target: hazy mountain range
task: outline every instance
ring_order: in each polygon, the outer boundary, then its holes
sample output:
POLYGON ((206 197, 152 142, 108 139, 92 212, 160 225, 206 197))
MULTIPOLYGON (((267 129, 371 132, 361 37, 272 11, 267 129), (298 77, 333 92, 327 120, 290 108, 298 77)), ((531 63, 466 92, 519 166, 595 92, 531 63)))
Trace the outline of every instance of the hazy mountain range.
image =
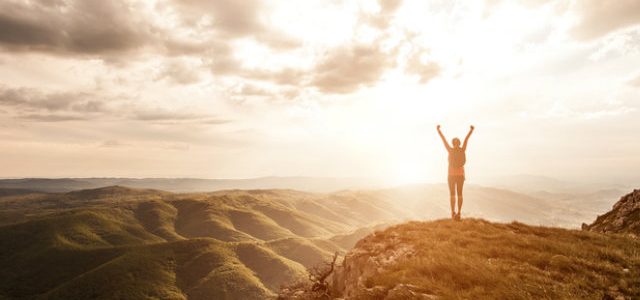
MULTIPOLYGON (((214 179, 192 178, 34 178, 0 179, 0 188, 9 189, 24 189, 47 192, 65 192, 82 189, 90 189, 117 185, 135 188, 157 189, 174 192, 206 192, 233 189, 291 189, 312 192, 333 192, 348 189, 371 189, 389 187, 393 186, 379 179, 354 177, 307 177, 297 176, 283 177, 272 176, 242 179, 214 179)), ((592 193, 604 190, 617 190, 626 191, 632 189, 633 185, 622 183, 617 184, 567 181, 546 176, 523 174, 506 176, 468 179, 467 184, 473 184, 506 189, 527 194, 549 193, 558 194, 577 194, 592 193)))
POLYGON ((233 189, 291 189, 314 192, 330 192, 345 189, 359 189, 381 187, 381 182, 369 179, 361 178, 302 177, 260 177, 245 179, 211 179, 189 178, 58 178, 54 179, 44 178, 0 179, 0 188, 23 189, 46 192, 65 192, 82 189, 91 189, 117 185, 135 188, 157 189, 174 192, 206 192, 233 189))

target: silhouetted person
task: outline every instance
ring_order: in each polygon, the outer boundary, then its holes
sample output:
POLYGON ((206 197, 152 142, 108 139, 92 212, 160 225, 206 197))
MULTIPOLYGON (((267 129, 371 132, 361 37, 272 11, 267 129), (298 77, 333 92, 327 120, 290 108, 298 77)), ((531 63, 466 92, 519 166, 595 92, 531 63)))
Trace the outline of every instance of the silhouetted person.
POLYGON ((465 178, 464 164, 466 163, 466 157, 465 152, 469 138, 474 130, 474 126, 470 126, 470 130, 465 138, 463 145, 460 148, 460 140, 457 138, 453 138, 452 141, 453 147, 450 146, 440 129, 441 125, 437 125, 437 129, 438 133, 441 138, 448 153, 448 159, 449 163, 448 170, 448 185, 450 193, 450 200, 452 219, 456 220, 460 220, 461 214, 461 209, 463 201, 463 195, 462 195, 465 178), (458 205, 458 211, 456 214, 455 209, 456 195, 457 193, 458 205))

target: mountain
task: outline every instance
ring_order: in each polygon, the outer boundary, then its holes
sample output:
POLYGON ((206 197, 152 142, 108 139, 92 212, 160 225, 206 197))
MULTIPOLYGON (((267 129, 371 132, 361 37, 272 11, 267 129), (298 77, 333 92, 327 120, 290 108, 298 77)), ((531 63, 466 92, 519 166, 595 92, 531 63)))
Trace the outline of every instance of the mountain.
POLYGON ((640 235, 640 190, 634 190, 634 191, 620 198, 620 200, 614 204, 612 210, 600 216, 590 225, 583 224, 583 229, 598 232, 621 233, 627 233, 636 235, 640 235))
POLYGON ((474 182, 481 185, 489 186, 511 190, 530 195, 535 195, 541 193, 564 194, 589 194, 603 190, 628 189, 629 185, 627 181, 622 181, 617 183, 601 182, 590 182, 563 180, 547 176, 527 174, 516 174, 514 175, 491 177, 479 177, 474 182))
POLYGON ((159 189, 174 192, 204 192, 233 189, 292 189, 313 192, 331 192, 346 189, 356 189, 371 188, 382 186, 382 182, 374 181, 370 179, 358 178, 303 177, 260 177, 247 179, 210 179, 188 178, 63 178, 57 179, 35 178, 13 179, 0 179, 0 188, 27 189, 43 192, 67 192, 82 189, 92 189, 109 186, 119 185, 134 188, 159 189))
POLYGON ((520 223, 494 223, 478 219, 465 219, 460 222, 445 220, 406 223, 375 232, 361 240, 346 255, 329 280, 333 296, 348 299, 637 299, 640 295, 640 258, 638 254, 640 243, 637 239, 616 235, 608 235, 584 231, 524 225, 520 223))

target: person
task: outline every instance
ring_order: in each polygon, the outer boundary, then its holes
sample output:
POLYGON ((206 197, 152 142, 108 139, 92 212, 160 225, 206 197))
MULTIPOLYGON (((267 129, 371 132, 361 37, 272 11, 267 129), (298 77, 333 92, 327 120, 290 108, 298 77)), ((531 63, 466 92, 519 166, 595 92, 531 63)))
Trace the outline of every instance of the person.
POLYGON ((465 139, 463 144, 461 147, 459 138, 453 138, 452 141, 453 148, 449 145, 440 128, 441 126, 437 124, 437 131, 448 153, 448 185, 450 194, 451 216, 453 220, 460 220, 463 200, 463 187, 465 179, 465 174, 464 165, 466 162, 466 156, 465 152, 467 147, 468 141, 475 128, 472 124, 465 139), (455 212, 456 196, 457 194, 457 213, 455 212))

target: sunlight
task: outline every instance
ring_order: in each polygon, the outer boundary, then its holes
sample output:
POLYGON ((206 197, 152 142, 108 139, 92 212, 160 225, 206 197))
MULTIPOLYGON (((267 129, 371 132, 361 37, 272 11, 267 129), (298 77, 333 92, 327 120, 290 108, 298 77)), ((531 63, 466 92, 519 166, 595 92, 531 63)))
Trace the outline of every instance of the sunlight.
POLYGON ((400 185, 417 183, 425 181, 426 166, 416 163, 416 160, 411 159, 407 158, 399 158, 398 161, 394 162, 390 176, 388 178, 389 183, 393 185, 400 185))

